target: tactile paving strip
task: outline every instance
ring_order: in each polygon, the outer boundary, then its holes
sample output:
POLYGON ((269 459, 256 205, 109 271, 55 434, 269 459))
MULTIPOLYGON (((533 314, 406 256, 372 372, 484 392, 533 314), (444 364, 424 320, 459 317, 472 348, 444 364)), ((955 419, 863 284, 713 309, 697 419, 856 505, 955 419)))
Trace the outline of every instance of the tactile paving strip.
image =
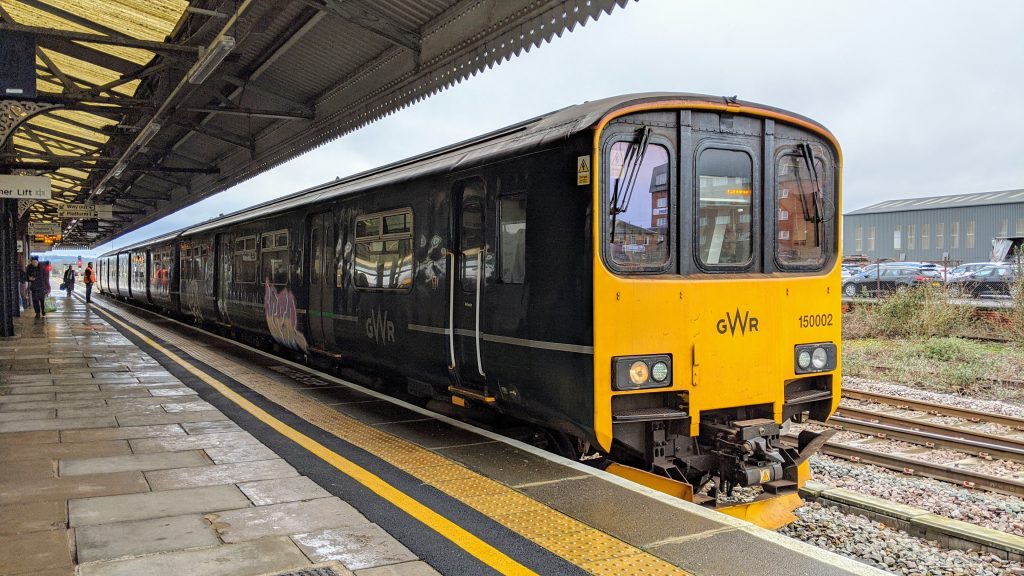
POLYGON ((688 573, 665 561, 536 501, 509 487, 477 473, 427 449, 362 423, 306 396, 300 391, 243 365, 233 362, 195 342, 145 321, 120 308, 118 313, 144 329, 239 382, 316 426, 385 460, 461 502, 488 516, 500 524, 593 574, 679 575, 688 573))

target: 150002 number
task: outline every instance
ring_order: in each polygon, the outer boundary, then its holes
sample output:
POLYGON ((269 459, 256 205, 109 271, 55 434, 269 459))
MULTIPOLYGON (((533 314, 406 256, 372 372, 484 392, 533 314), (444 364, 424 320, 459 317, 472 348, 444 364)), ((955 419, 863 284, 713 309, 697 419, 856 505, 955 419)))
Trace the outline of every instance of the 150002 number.
POLYGON ((830 313, 826 314, 812 314, 799 316, 799 323, 801 328, 832 326, 833 324, 833 314, 830 313))

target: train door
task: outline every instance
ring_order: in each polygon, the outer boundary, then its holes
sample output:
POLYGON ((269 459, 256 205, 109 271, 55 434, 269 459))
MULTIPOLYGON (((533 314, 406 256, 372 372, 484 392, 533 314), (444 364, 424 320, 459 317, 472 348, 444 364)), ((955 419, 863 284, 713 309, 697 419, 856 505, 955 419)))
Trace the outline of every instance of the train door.
POLYGON ((449 311, 451 359, 454 364, 450 369, 455 385, 465 390, 480 394, 486 398, 490 397, 487 387, 486 367, 482 352, 482 332, 481 319, 485 317, 482 307, 486 285, 486 264, 488 260, 485 230, 486 219, 485 184, 480 178, 455 183, 452 192, 452 256, 454 264, 449 275, 449 311))
POLYGON ((333 329, 334 315, 335 264, 335 225, 333 213, 328 211, 315 214, 310 217, 309 277, 308 314, 307 312, 308 332, 313 347, 322 350, 329 350, 333 349, 334 333, 333 329))

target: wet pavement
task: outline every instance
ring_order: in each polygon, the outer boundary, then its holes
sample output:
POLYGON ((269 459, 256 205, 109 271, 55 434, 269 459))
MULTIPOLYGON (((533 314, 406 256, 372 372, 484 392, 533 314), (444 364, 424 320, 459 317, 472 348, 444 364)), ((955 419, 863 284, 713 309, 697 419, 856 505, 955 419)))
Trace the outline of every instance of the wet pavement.
POLYGON ((337 574, 425 575, 437 573, 386 532, 305 476, 199 396, 77 299, 57 298, 58 311, 38 320, 30 313, 16 320, 16 336, 0 342, 0 575, 73 575, 102 576, 121 574, 265 574, 330 562, 337 574))

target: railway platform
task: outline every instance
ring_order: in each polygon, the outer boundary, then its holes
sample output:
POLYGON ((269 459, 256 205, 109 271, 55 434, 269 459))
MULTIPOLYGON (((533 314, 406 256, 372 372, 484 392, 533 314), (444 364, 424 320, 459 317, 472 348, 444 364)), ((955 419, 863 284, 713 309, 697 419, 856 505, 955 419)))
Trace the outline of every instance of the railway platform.
POLYGON ((43 319, 21 316, 16 337, 0 341, 0 575, 172 575, 353 574, 369 576, 447 574, 685 574, 708 575, 773 574, 880 574, 873 568, 629 482, 609 474, 348 383, 338 378, 97 296, 89 306, 76 297, 58 299, 58 311, 43 319))

